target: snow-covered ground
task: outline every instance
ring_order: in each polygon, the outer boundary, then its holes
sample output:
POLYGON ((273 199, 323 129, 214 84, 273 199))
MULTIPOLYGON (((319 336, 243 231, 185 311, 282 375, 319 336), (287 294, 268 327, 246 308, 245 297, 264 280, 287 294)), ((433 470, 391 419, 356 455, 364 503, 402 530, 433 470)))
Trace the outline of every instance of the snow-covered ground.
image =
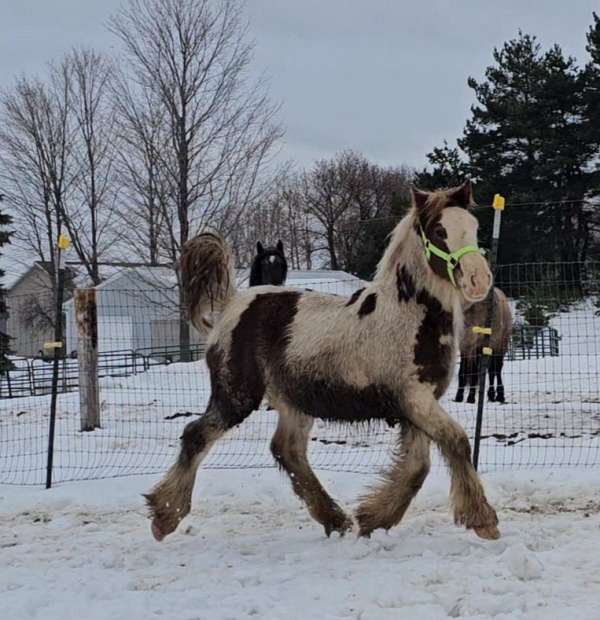
MULTIPOLYGON (((448 482, 442 469, 434 471, 400 526, 388 532, 375 532, 371 539, 358 539, 352 534, 328 539, 293 495, 286 477, 274 470, 200 471, 192 511, 178 531, 159 544, 152 539, 140 494, 148 489, 157 477, 141 477, 73 483, 49 490, 0 486, 0 616, 9 620, 105 620, 162 618, 184 620, 296 619, 433 620, 449 618, 536 620, 595 620, 600 618, 600 501, 597 472, 573 469, 559 472, 500 472, 484 476, 489 498, 498 510, 502 539, 489 542, 454 526, 447 506, 448 482)), ((359 474, 325 473, 320 476, 333 495, 349 508, 373 477, 359 474)))
MULTIPOLYGON (((296 619, 421 620, 444 618, 597 620, 600 616, 600 503, 598 470, 583 466, 600 466, 600 320, 586 303, 552 320, 562 337, 559 357, 509 362, 505 365, 506 405, 486 404, 480 462, 489 498, 499 512, 502 539, 490 543, 454 526, 447 507, 448 480, 436 454, 434 470, 401 525, 387 533, 377 532, 369 539, 326 537, 292 493, 288 481, 273 466, 267 445, 275 423, 276 412, 260 411, 216 445, 200 472, 192 511, 177 532, 158 545, 151 537, 141 495, 159 478, 156 474, 167 469, 178 451, 177 440, 185 424, 204 410, 209 388, 204 362, 157 367, 134 376, 101 379, 102 430, 80 434, 78 393, 59 396, 54 477, 58 486, 48 491, 38 487, 0 486, 0 619, 81 620, 173 618, 180 620, 296 619), (68 479, 116 477, 64 484, 68 479)), ((317 423, 309 455, 326 487, 349 509, 388 461, 395 432, 382 425, 339 427, 317 423)), ((40 485, 45 477, 49 396, 0 401, 0 483, 40 485)), ((454 383, 443 404, 473 434, 476 406, 453 403, 454 383)))

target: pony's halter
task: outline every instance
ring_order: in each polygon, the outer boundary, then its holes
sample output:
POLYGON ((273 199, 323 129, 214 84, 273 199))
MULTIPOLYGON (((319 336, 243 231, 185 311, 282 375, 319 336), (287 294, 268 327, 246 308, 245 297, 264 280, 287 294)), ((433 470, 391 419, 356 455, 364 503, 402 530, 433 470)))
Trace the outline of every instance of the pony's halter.
POLYGON ((427 260, 429 262, 432 254, 433 254, 446 262, 449 279, 454 286, 457 287, 454 276, 454 271, 459 265, 460 259, 467 254, 472 253, 481 253, 480 248, 470 245, 464 246, 456 251, 451 253, 448 253, 434 245, 427 237, 420 223, 419 225, 420 234, 424 244, 424 248, 427 260))

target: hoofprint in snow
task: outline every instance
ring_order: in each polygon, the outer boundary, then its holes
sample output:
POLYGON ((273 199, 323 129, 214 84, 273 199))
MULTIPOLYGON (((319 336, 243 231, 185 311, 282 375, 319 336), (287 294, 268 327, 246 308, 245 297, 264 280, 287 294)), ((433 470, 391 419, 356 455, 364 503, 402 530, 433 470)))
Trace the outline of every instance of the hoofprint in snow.
MULTIPOLYGON (((287 479, 275 470, 199 471, 192 512, 174 534, 159 544, 151 536, 141 496, 157 479, 149 476, 65 484, 48 491, 37 488, 0 487, 0 607, 3 619, 86 620, 173 618, 184 620, 296 619, 435 620, 444 618, 538 620, 561 618, 588 620, 600 618, 600 504, 597 472, 574 469, 557 472, 499 472, 484 476, 488 498, 498 510, 502 539, 487 542, 453 525, 447 504, 448 482, 442 469, 433 472, 400 525, 389 532, 376 531, 370 539, 327 537, 292 493, 287 479)), ((351 509, 371 475, 323 473, 324 484, 351 509)))

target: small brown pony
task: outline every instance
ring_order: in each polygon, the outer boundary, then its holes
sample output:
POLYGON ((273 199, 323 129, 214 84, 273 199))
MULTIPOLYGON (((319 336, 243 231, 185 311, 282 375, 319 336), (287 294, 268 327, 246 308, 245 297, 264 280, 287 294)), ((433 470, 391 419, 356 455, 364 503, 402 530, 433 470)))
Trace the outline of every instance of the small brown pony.
POLYGON ((360 535, 368 535, 376 528, 388 529, 399 522, 430 471, 430 442, 437 444, 451 472, 451 497, 455 522, 472 529, 482 538, 498 538, 497 515, 486 499, 484 489, 472 464, 469 440, 462 427, 442 409, 438 401, 450 383, 463 321, 462 303, 484 300, 493 280, 487 264, 477 249, 477 221, 467 209, 474 205, 469 181, 458 187, 429 193, 413 189, 413 208, 396 227, 371 284, 348 298, 273 286, 256 287, 236 292, 231 251, 220 236, 205 232, 187 243, 181 260, 192 322, 200 329, 210 330, 206 359, 211 379, 211 395, 206 414, 184 428, 178 460, 147 497, 152 519, 152 532, 158 541, 173 531, 189 512, 197 469, 213 444, 231 428, 242 423, 267 398, 280 415, 270 448, 277 463, 288 473, 294 490, 305 502, 312 517, 324 526, 326 534, 347 532, 354 522, 322 486, 307 460, 307 445, 314 418, 350 423, 381 419, 400 428, 394 462, 382 481, 363 498, 356 514, 360 535))
MULTIPOLYGON (((473 333, 472 328, 476 326, 484 326, 487 316, 487 302, 480 302, 464 307, 464 320, 465 324, 463 337, 460 344, 460 361, 457 392, 455 398, 456 402, 463 402, 465 387, 469 387, 467 402, 474 403, 479 380, 479 368, 485 336, 473 333)), ((512 332, 512 316, 508 300, 503 292, 494 286, 494 310, 491 323, 492 333, 490 337, 489 345, 493 352, 488 369, 489 380, 488 395, 488 401, 505 403, 505 393, 501 374, 505 356, 509 346, 512 332)))

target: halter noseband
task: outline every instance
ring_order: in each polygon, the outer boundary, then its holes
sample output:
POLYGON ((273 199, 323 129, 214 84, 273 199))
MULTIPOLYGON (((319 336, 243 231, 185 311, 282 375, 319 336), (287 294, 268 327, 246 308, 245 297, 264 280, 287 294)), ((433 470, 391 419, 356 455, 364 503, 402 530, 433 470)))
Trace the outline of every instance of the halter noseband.
POLYGON ((480 249, 478 247, 470 245, 464 246, 456 251, 451 253, 448 253, 434 245, 427 237, 421 225, 419 223, 420 234, 424 244, 424 248, 427 261, 430 261, 431 254, 433 254, 445 261, 447 265, 448 275, 451 282, 456 288, 457 286, 454 277, 454 271, 459 265, 460 259, 467 254, 472 253, 480 253, 480 249))

